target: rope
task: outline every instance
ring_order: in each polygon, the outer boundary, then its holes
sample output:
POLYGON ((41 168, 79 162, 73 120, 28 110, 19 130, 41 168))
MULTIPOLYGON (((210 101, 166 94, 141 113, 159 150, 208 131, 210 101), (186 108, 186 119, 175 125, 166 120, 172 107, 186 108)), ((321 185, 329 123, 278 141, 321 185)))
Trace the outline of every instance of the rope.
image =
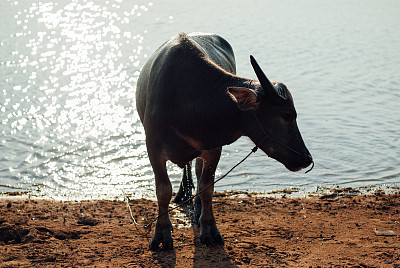
POLYGON ((256 152, 258 148, 258 146, 255 146, 243 159, 236 164, 222 176, 216 180, 214 181, 203 189, 189 199, 186 200, 182 203, 176 206, 161 214, 160 214, 153 220, 146 225, 145 224, 145 228, 147 228, 154 223, 157 219, 166 214, 181 207, 190 201, 191 201, 196 197, 224 178, 230 173, 238 166, 246 160, 251 154, 256 152))
MULTIPOLYGON (((263 141, 268 138, 269 139, 273 141, 283 147, 301 156, 305 156, 304 155, 290 147, 287 146, 283 144, 277 140, 271 137, 268 132, 264 129, 259 120, 255 114, 253 111, 253 115, 256 120, 256 121, 261 129, 265 136, 264 137, 257 145, 260 146, 263 141)), ((309 169, 305 172, 306 174, 311 171, 314 167, 314 162, 315 161, 311 160, 312 161, 312 165, 310 169, 309 169)))
MULTIPOLYGON (((148 220, 146 224, 138 224, 133 216, 129 203, 129 198, 125 196, 132 221, 135 224, 136 230, 138 225, 144 226, 145 229, 150 229, 153 223, 157 221, 160 217, 165 215, 176 209, 180 208, 187 203, 192 200, 224 178, 230 173, 238 166, 246 160, 251 154, 256 152, 261 144, 266 140, 269 139, 277 143, 283 147, 299 155, 304 156, 302 154, 292 148, 291 148, 272 138, 262 126, 257 117, 253 111, 253 114, 259 126, 264 134, 264 136, 248 154, 240 161, 236 164, 222 176, 216 180, 215 180, 210 184, 189 199, 186 200, 182 203, 171 208, 165 212, 159 215, 152 220, 148 220)), ((310 172, 314 168, 314 163, 312 160, 312 165, 310 169, 305 172, 306 173, 310 172)))
POLYGON ((207 186, 189 199, 186 200, 182 203, 171 208, 167 211, 163 213, 158 215, 157 217, 152 220, 147 221, 146 220, 147 224, 139 224, 135 219, 132 212, 131 208, 129 204, 129 198, 124 194, 128 209, 129 209, 130 215, 131 218, 135 226, 137 231, 139 231, 137 227, 138 226, 143 226, 147 229, 151 228, 152 224, 157 221, 160 217, 171 212, 172 211, 182 207, 184 205, 190 201, 191 201, 205 191, 211 187, 231 173, 234 169, 246 160, 251 154, 256 152, 258 150, 258 146, 255 146, 245 157, 236 164, 222 176, 207 186))

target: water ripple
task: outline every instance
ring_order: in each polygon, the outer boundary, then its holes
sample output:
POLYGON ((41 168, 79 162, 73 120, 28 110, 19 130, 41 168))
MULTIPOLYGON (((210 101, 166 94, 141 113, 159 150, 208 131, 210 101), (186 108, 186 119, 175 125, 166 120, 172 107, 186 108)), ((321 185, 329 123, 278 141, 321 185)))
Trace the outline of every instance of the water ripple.
MULTIPOLYGON (((142 0, 128 1, 53 1, 47 0, 39 3, 27 1, 7 0, 0 3, 0 148, 0 190, 25 189, 60 198, 112 198, 134 192, 137 197, 154 195, 153 173, 146 153, 144 131, 135 110, 135 87, 141 66, 155 49, 171 36, 179 32, 207 31, 219 33, 230 41, 235 51, 239 73, 244 76, 256 78, 248 62, 248 54, 255 54, 271 79, 285 82, 293 92, 299 116, 299 125, 306 143, 313 155, 316 166, 311 174, 289 173, 282 165, 258 152, 236 170, 225 180, 216 185, 216 190, 242 190, 269 191, 277 188, 343 185, 356 186, 398 182, 400 172, 398 161, 400 157, 399 78, 400 60, 398 52, 400 45, 399 22, 396 18, 399 3, 391 0, 383 4, 371 0, 366 4, 341 0, 335 3, 306 1, 299 3, 285 1, 249 2, 234 1, 228 11, 222 2, 194 2, 189 5, 184 1, 151 3, 142 0), (252 14, 252 19, 245 21, 236 19, 243 14, 252 14), (275 10, 266 16, 262 10, 275 10), (211 5, 213 9, 204 8, 211 5)), ((221 175, 254 147, 248 139, 244 138, 234 144, 224 147, 217 175, 221 175)), ((181 170, 168 162, 169 174, 175 190, 180 183, 181 170)))

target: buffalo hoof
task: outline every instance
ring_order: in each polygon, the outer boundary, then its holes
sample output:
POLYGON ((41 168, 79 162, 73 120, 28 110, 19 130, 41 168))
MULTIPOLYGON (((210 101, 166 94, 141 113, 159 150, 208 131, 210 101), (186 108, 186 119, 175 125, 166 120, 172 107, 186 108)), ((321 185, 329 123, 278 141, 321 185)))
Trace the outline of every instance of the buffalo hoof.
POLYGON ((173 249, 173 241, 172 237, 171 232, 170 230, 166 230, 161 232, 159 232, 156 230, 154 234, 150 243, 150 250, 154 251, 160 248, 159 245, 162 244, 162 250, 165 251, 173 249))
POLYGON ((217 225, 208 225, 210 226, 201 227, 200 235, 200 239, 202 243, 208 246, 224 245, 224 240, 217 227, 215 226, 217 225))

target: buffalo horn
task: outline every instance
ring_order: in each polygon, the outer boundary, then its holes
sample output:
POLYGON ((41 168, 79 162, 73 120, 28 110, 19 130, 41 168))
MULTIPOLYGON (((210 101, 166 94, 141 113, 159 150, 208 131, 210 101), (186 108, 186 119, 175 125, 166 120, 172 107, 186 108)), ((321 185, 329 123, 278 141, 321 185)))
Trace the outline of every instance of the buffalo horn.
POLYGON ((279 96, 276 92, 274 85, 273 85, 264 73, 261 68, 258 64, 254 57, 251 54, 250 56, 250 60, 257 77, 265 93, 273 98, 279 96))

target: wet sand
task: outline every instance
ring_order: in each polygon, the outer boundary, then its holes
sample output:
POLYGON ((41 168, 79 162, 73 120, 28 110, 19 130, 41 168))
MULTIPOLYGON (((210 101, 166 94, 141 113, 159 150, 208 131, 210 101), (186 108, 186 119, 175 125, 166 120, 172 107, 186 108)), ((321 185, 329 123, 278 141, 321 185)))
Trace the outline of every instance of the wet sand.
MULTIPOLYGON (((160 267, 335 267, 400 267, 400 193, 387 195, 379 193, 368 195, 342 193, 319 197, 299 198, 276 198, 264 197, 251 194, 231 194, 217 193, 214 198, 214 207, 217 223, 225 241, 225 246, 207 247, 200 243, 198 227, 191 225, 183 209, 170 213, 173 224, 174 250, 166 252, 160 250, 155 252, 148 251, 148 244, 152 233, 140 226, 135 228, 125 201, 96 201, 66 202, 28 198, 4 197, 0 199, 0 267, 160 267)), ((141 199, 129 201, 133 214, 140 224, 156 215, 157 203, 150 200, 141 199)))

